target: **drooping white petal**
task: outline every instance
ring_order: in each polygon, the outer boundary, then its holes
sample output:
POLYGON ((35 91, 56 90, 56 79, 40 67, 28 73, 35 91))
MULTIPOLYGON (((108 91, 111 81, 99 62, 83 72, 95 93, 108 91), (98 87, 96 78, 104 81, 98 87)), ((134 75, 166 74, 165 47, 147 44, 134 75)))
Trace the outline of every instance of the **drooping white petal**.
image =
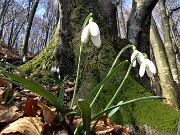
POLYGON ((56 70, 57 73, 59 73, 60 69, 59 70, 59 66, 56 70))
POLYGON ((96 36, 92 36, 91 34, 91 39, 94 45, 98 47, 100 47, 101 43, 101 41, 100 34, 96 36))
POLYGON ((25 64, 26 60, 26 57, 24 55, 23 57, 23 61, 25 64))
POLYGON ((154 74, 156 74, 156 68, 153 62, 149 60, 148 65, 150 71, 154 74))
POLYGON ((44 63, 42 69, 46 69, 46 65, 44 63))
POLYGON ((144 76, 145 71, 146 67, 146 63, 145 62, 141 62, 143 63, 140 65, 139 73, 140 77, 144 76))
POLYGON ((89 29, 92 36, 97 36, 101 33, 100 32, 98 25, 94 22, 89 22, 88 26, 89 24, 89 29))
POLYGON ((89 25, 87 25, 83 30, 81 36, 81 42, 86 43, 87 43, 87 42, 89 35, 89 25))
POLYGON ((56 71, 56 67, 52 67, 51 70, 52 73, 55 73, 56 71))
POLYGON ((153 74, 150 70, 148 66, 146 69, 146 72, 149 77, 153 77, 153 74))
POLYGON ((144 59, 144 55, 140 52, 138 52, 138 55, 137 60, 139 64, 140 66, 141 64, 144 59))

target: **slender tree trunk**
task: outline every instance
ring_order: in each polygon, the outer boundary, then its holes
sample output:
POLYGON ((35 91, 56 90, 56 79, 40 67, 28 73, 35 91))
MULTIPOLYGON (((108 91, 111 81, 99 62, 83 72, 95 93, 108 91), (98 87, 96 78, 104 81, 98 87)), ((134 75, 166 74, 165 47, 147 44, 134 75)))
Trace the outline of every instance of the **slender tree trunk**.
POLYGON ((117 15, 118 22, 119 28, 118 26, 119 34, 121 39, 127 39, 127 30, 124 17, 122 7, 122 0, 120 0, 119 4, 117 6, 117 10, 119 11, 116 11, 120 13, 117 13, 118 17, 117 15))
POLYGON ((4 16, 8 8, 9 4, 11 1, 12 0, 4 0, 4 2, 1 9, 0 10, 0 40, 1 40, 3 32, 4 22, 4 16))
POLYGON ((155 58, 158 71, 160 82, 162 90, 162 93, 163 97, 167 98, 172 104, 179 108, 179 104, 180 105, 178 100, 179 98, 179 93, 177 89, 176 83, 173 80, 172 76, 167 59, 167 56, 165 50, 164 45, 162 41, 155 23, 154 19, 152 17, 151 28, 150 34, 151 42, 155 58))
POLYGON ((179 83, 179 79, 177 67, 176 63, 175 52, 173 50, 173 45, 170 35, 170 28, 168 16, 167 16, 165 8, 165 4, 166 0, 159 0, 160 13, 161 15, 163 28, 164 44, 167 57, 168 62, 170 67, 170 70, 172 74, 174 80, 178 85, 179 83))
POLYGON ((14 47, 14 45, 19 33, 22 28, 25 21, 23 22, 22 23, 18 30, 14 32, 16 33, 12 34, 14 35, 12 41, 11 47, 14 47))
POLYGON ((12 39, 13 35, 14 22, 14 19, 13 19, 11 24, 10 35, 9 33, 8 43, 8 47, 11 48, 12 39))
POLYGON ((33 5, 32 9, 29 15, 28 22, 26 26, 25 35, 24 36, 22 45, 21 49, 21 53, 22 59, 25 55, 26 57, 28 46, 28 42, 30 34, 30 32, 34 16, 39 2, 39 0, 36 0, 33 5))

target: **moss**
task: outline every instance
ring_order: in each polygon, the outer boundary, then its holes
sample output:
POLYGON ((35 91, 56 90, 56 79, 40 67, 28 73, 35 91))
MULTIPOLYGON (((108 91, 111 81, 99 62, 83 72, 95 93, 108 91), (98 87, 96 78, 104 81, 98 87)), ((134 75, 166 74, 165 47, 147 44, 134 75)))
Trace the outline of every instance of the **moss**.
MULTIPOLYGON (((141 125, 146 124, 150 126, 158 131, 162 133, 171 134, 175 134, 177 129, 178 122, 180 118, 180 114, 179 112, 174 110, 170 107, 166 105, 160 100, 155 99, 153 100, 147 100, 135 102, 127 105, 122 106, 120 110, 112 119, 115 123, 120 124, 126 124, 141 125)), ((116 102, 122 101, 126 101, 137 98, 147 96, 151 96, 152 94, 146 90, 140 85, 131 77, 129 77, 123 89, 119 95, 116 99, 116 102)), ((97 102, 98 102, 98 112, 100 106, 101 108, 106 105, 109 100, 115 92, 116 88, 116 86, 112 85, 107 85, 109 86, 105 88, 101 96, 97 102)), ((97 112, 97 107, 96 110, 97 112)))
POLYGON ((54 51, 53 51, 58 43, 59 43, 60 38, 55 36, 54 36, 51 41, 47 46, 40 54, 30 61, 21 66, 20 68, 30 75, 33 76, 37 76, 37 75, 41 77, 48 77, 50 73, 51 72, 49 72, 52 66, 56 65, 56 63, 54 61, 54 54, 53 56, 54 51), (46 69, 42 69, 43 65, 47 66, 46 67, 46 69))

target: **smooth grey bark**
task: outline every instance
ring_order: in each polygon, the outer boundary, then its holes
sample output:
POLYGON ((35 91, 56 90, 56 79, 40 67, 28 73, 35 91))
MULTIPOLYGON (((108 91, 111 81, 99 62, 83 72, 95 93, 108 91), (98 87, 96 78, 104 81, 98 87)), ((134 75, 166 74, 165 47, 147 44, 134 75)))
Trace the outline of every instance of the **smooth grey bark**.
POLYGON ((32 10, 30 12, 28 20, 25 31, 25 35, 24 36, 22 45, 21 49, 21 53, 22 59, 25 55, 26 57, 28 46, 28 42, 30 34, 32 24, 35 13, 39 2, 39 0, 35 0, 34 4, 33 5, 32 10))
POLYGON ((162 22, 163 35, 164 39, 164 44, 167 57, 168 62, 170 67, 171 73, 175 82, 178 84, 179 84, 179 79, 178 70, 177 68, 175 55, 176 55, 173 49, 173 45, 170 35, 170 28, 169 21, 165 8, 166 10, 165 5, 166 0, 159 0, 160 14, 161 14, 162 22))
POLYGON ((162 96, 166 98, 175 106, 176 106, 178 109, 180 104, 179 99, 179 94, 176 83, 174 82, 169 65, 168 61, 167 60, 167 56, 165 50, 165 48, 158 31, 157 27, 153 18, 152 18, 150 34, 150 37, 153 50, 155 58, 158 71, 158 73, 162 90, 162 96))

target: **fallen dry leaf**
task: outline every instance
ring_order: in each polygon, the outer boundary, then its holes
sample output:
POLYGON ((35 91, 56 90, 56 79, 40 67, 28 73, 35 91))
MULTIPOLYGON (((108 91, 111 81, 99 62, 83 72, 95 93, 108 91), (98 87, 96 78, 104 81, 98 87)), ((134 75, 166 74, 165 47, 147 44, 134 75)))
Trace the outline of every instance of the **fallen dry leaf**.
POLYGON ((41 135, 42 129, 42 125, 43 125, 40 118, 38 117, 23 117, 25 118, 21 118, 12 123, 11 123, 4 127, 4 128, 0 133, 2 135, 12 135, 16 134, 27 135, 41 135))
POLYGON ((38 101, 37 104, 42 110, 43 112, 44 121, 48 124, 52 124, 56 117, 55 109, 53 110, 49 108, 49 107, 42 103, 43 102, 38 101))
POLYGON ((17 106, 13 106, 5 110, 1 110, 0 115, 0 120, 1 124, 2 122, 7 123, 9 123, 17 119, 23 115, 22 113, 18 112, 18 107, 17 106))
POLYGON ((37 104, 38 100, 36 99, 29 99, 26 103, 24 107, 23 106, 23 111, 29 116, 35 117, 38 113, 39 114, 40 111, 41 113, 41 109, 37 104))
MULTIPOLYGON (((6 88, 7 86, 7 82, 4 80, 0 79, 0 87, 2 87, 2 86, 6 88)), ((1 75, 0 77, 2 77, 1 75)))

